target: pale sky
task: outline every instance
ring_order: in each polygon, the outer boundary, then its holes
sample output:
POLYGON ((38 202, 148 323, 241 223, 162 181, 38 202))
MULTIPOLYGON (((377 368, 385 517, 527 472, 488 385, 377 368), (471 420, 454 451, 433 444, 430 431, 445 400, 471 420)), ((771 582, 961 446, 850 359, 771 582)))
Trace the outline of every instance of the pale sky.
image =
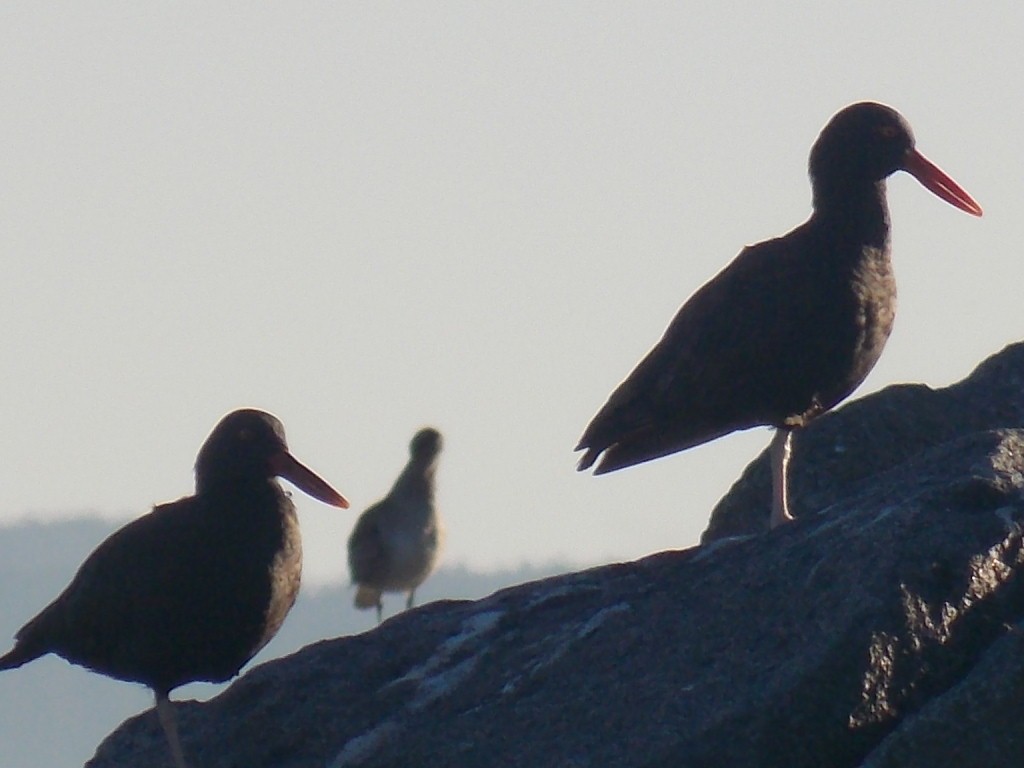
POLYGON ((445 433, 439 494, 448 527, 446 562, 484 569, 558 560, 590 565, 694 544, 715 502, 770 439, 763 428, 604 477, 576 474, 572 449, 586 423, 662 332, 681 303, 749 243, 786 232, 809 215, 806 155, 821 126, 842 106, 865 98, 900 109, 916 131, 919 149, 965 187, 986 210, 982 220, 958 212, 902 173, 889 182, 899 303, 895 331, 879 365, 855 397, 900 381, 947 385, 1024 332, 1024 217, 1020 213, 1024 12, 1018 3, 760 3, 754 13, 741 4, 489 2, 456 3, 8 3, 0 13, 0 351, 4 397, 0 401, 0 522, 97 513, 126 520, 191 491, 194 455, 218 418, 238 406, 264 407, 283 419, 293 453, 353 500, 353 511, 334 510, 296 493, 305 540, 307 582, 342 580, 345 540, 358 512, 384 494, 405 462, 408 439, 426 423, 445 433))

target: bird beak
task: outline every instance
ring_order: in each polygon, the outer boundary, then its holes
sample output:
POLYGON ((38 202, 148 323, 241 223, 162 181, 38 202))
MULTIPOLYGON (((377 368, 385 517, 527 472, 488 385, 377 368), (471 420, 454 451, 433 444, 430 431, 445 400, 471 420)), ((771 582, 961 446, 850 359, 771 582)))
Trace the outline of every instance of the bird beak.
POLYGON ((341 508, 349 508, 349 501, 315 473, 297 460, 288 451, 282 451, 271 458, 270 467, 275 476, 284 478, 309 495, 324 503, 341 508))
POLYGON ((982 209, 970 195, 944 172, 915 149, 911 148, 907 153, 902 167, 930 191, 937 196, 956 207, 975 216, 982 216, 982 209))

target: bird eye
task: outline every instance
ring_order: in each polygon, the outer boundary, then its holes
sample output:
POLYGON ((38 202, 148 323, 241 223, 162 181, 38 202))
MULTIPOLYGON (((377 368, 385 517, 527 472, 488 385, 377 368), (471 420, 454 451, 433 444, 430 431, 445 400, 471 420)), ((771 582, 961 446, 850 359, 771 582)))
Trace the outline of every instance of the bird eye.
POLYGON ((884 125, 879 127, 879 133, 883 138, 888 139, 892 139, 896 137, 898 133, 898 129, 893 125, 884 125))
POLYGON ((252 431, 246 428, 238 430, 237 437, 240 442, 249 442, 252 438, 252 431))

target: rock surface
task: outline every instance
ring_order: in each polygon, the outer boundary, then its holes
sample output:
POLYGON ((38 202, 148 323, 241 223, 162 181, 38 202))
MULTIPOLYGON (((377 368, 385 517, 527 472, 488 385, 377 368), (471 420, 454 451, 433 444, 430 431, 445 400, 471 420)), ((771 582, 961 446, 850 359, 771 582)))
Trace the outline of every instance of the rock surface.
MULTIPOLYGON (((762 767, 963 768, 1019 765, 1024 741, 1024 440, 1024 344, 987 361, 966 381, 937 393, 922 387, 896 387, 849 406, 808 432, 794 495, 816 494, 801 503, 802 519, 773 531, 726 538, 698 547, 521 585, 476 602, 437 602, 403 614, 364 634, 321 642, 250 671, 215 700, 177 706, 183 746, 193 768, 418 767, 762 767), (845 461, 858 465, 836 478, 832 471, 845 461)), ((90 768, 171 764, 155 715, 151 710, 126 722, 100 746, 90 768)), ((756 486, 754 467, 744 479, 756 486)), ((761 508, 750 526, 760 528, 761 508)))
MULTIPOLYGON (((815 420, 810 427, 794 433, 793 454, 789 469, 790 508, 795 517, 822 510, 855 492, 862 484, 933 447, 974 432, 1011 427, 1024 427, 1024 343, 1012 344, 983 362, 966 379, 938 391, 921 384, 895 385, 850 403, 815 420)), ((716 506, 701 541, 705 543, 730 536, 767 530, 770 513, 771 485, 769 459, 767 449, 750 464, 726 496, 716 506)))

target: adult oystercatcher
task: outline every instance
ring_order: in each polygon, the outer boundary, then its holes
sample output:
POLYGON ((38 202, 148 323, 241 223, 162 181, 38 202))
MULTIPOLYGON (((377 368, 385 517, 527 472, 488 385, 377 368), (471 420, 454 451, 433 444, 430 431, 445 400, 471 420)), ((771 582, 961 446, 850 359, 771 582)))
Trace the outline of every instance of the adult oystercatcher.
POLYGON ((415 590, 431 573, 436 563, 441 543, 441 523, 434 499, 437 462, 442 446, 442 437, 436 429, 426 428, 416 433, 409 446, 410 456, 409 461, 385 498, 369 507, 359 518, 348 541, 348 557, 352 581, 358 587, 353 604, 360 609, 376 607, 378 624, 382 617, 382 592, 407 592, 406 608, 413 607, 415 590))
POLYGON ((890 263, 889 217, 884 180, 895 171, 906 170, 936 196, 977 217, 983 210, 961 187, 915 149, 911 128, 897 111, 879 103, 863 102, 846 107, 831 118, 811 148, 809 168, 814 208, 809 220, 784 236, 744 248, 731 264, 691 296, 675 316, 662 338, 615 390, 586 429, 575 450, 585 450, 577 469, 586 470, 598 461, 595 474, 606 473, 690 448, 737 430, 768 424, 777 430, 770 448, 773 478, 771 526, 793 519, 788 510, 786 480, 792 433, 846 398, 864 379, 878 359, 891 330, 895 311, 896 287, 890 263))
POLYGON ((186 766, 168 696, 172 689, 193 681, 222 682, 234 676, 276 633, 298 594, 301 572, 301 541, 294 504, 274 478, 281 477, 322 502, 345 509, 347 500, 288 452, 281 421, 266 412, 244 408, 226 415, 216 426, 199 451, 195 467, 196 494, 161 505, 112 534, 86 559, 68 587, 16 634, 16 646, 0 659, 0 669, 14 668, 50 652, 115 679, 144 683, 154 691, 157 713, 178 768, 186 766))

